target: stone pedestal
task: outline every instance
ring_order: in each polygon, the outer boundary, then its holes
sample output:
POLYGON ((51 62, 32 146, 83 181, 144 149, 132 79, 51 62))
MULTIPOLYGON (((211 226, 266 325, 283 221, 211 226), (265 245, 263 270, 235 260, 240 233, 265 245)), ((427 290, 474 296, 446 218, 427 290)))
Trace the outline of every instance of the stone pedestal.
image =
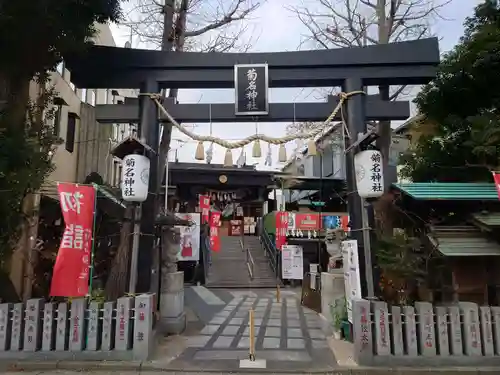
POLYGON ((331 325, 333 322, 333 317, 331 313, 331 306, 336 304, 344 304, 345 295, 344 274, 342 269, 336 269, 335 272, 328 273, 324 272, 321 273, 321 313, 327 320, 331 325))
POLYGON ((159 329, 166 334, 180 334, 186 329, 186 318, 184 310, 184 272, 175 272, 162 275, 162 288, 160 300, 160 314, 159 329))

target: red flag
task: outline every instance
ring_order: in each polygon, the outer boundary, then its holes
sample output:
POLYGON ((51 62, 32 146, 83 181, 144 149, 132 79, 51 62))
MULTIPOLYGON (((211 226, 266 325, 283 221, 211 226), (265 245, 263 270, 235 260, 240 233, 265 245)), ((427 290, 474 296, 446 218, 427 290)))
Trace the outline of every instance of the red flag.
POLYGON ((275 213, 276 223, 276 229, 275 240, 276 248, 281 251, 282 246, 286 244, 287 240, 286 234, 288 227, 288 213, 286 212, 279 211, 275 213))
POLYGON ((500 200, 500 173, 498 172, 492 172, 494 180, 494 181, 499 198, 500 200))
POLYGON ((65 224, 65 228, 53 271, 51 286, 50 296, 77 297, 83 297, 87 295, 89 291, 89 274, 91 258, 93 225, 96 194, 94 187, 81 185, 70 183, 60 183, 58 187, 60 202, 65 224))
POLYGON ((221 214, 220 212, 211 212, 210 217, 210 242, 211 250, 216 252, 220 251, 220 243, 219 230, 221 214))
POLYGON ((201 224, 204 224, 209 222, 210 201, 210 196, 206 195, 200 195, 199 198, 199 205, 201 213, 201 224))

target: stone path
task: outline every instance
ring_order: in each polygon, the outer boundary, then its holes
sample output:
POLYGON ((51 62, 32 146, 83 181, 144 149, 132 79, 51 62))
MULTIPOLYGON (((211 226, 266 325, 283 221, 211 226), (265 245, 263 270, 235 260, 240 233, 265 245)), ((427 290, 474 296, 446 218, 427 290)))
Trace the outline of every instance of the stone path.
MULTIPOLYGON (((186 337, 186 350, 169 364, 174 367, 234 370, 239 369, 239 360, 249 358, 249 310, 253 308, 255 319, 255 338, 256 359, 266 359, 266 369, 295 370, 330 370, 336 367, 336 361, 328 345, 322 326, 322 321, 315 312, 301 306, 300 302, 294 294, 285 292, 281 302, 277 303, 272 291, 266 290, 250 292, 243 291, 212 290, 209 292, 222 295, 217 301, 227 300, 230 294, 233 298, 216 312, 209 319, 205 318, 206 324, 196 335, 186 337)), ((216 298, 198 290, 196 295, 205 295, 213 302, 216 298)), ((213 312, 213 303, 205 310, 213 312)))

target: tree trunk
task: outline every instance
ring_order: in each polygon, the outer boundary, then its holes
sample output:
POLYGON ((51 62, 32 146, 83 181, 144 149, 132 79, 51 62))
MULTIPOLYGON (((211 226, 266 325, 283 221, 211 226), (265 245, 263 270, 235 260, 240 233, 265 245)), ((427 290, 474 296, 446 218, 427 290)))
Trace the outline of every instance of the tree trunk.
POLYGON ((107 300, 115 300, 124 295, 127 291, 127 283, 129 270, 130 256, 130 236, 132 233, 132 223, 131 219, 134 208, 129 206, 126 210, 125 220, 120 231, 120 243, 116 254, 113 260, 110 273, 105 286, 105 295, 107 300))

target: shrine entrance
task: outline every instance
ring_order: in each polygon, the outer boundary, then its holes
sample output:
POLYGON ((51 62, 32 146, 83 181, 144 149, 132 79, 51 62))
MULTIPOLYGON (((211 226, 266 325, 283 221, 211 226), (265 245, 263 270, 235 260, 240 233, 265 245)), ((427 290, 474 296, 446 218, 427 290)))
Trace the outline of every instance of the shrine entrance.
MULTIPOLYGON (((160 109, 160 122, 172 125, 195 140, 218 143, 229 150, 226 154, 228 163, 231 150, 258 140, 280 145, 280 154, 284 143, 298 137, 311 139, 314 147, 314 137, 329 128, 334 121, 345 121, 347 138, 345 138, 347 191, 356 191, 356 179, 354 173, 354 155, 359 147, 358 134, 365 134, 368 121, 403 120, 409 117, 409 103, 402 101, 385 101, 377 95, 364 94, 369 86, 425 84, 434 77, 439 59, 438 39, 431 39, 362 47, 328 50, 264 53, 221 53, 167 52, 99 46, 92 46, 84 56, 66 56, 67 68, 71 71, 73 83, 82 88, 140 88, 141 96, 118 105, 114 104, 96 106, 96 120, 101 123, 139 123, 139 137, 147 144, 151 167, 149 186, 151 193, 142 206, 141 238, 138 265, 137 292, 150 292, 153 259, 154 219, 157 211, 158 161, 159 132, 158 113, 160 109), (258 135, 236 144, 191 133, 180 124, 202 122, 253 122, 256 116, 264 122, 323 122, 325 126, 314 132, 277 139, 258 135), (163 88, 200 88, 235 88, 235 104, 184 104, 161 98, 157 95, 163 88), (327 98, 325 102, 305 103, 269 103, 268 89, 272 87, 340 87, 344 94, 327 98)), ((348 207, 352 237, 358 240, 361 259, 365 251, 362 233, 362 204, 358 194, 348 194, 348 207)))

